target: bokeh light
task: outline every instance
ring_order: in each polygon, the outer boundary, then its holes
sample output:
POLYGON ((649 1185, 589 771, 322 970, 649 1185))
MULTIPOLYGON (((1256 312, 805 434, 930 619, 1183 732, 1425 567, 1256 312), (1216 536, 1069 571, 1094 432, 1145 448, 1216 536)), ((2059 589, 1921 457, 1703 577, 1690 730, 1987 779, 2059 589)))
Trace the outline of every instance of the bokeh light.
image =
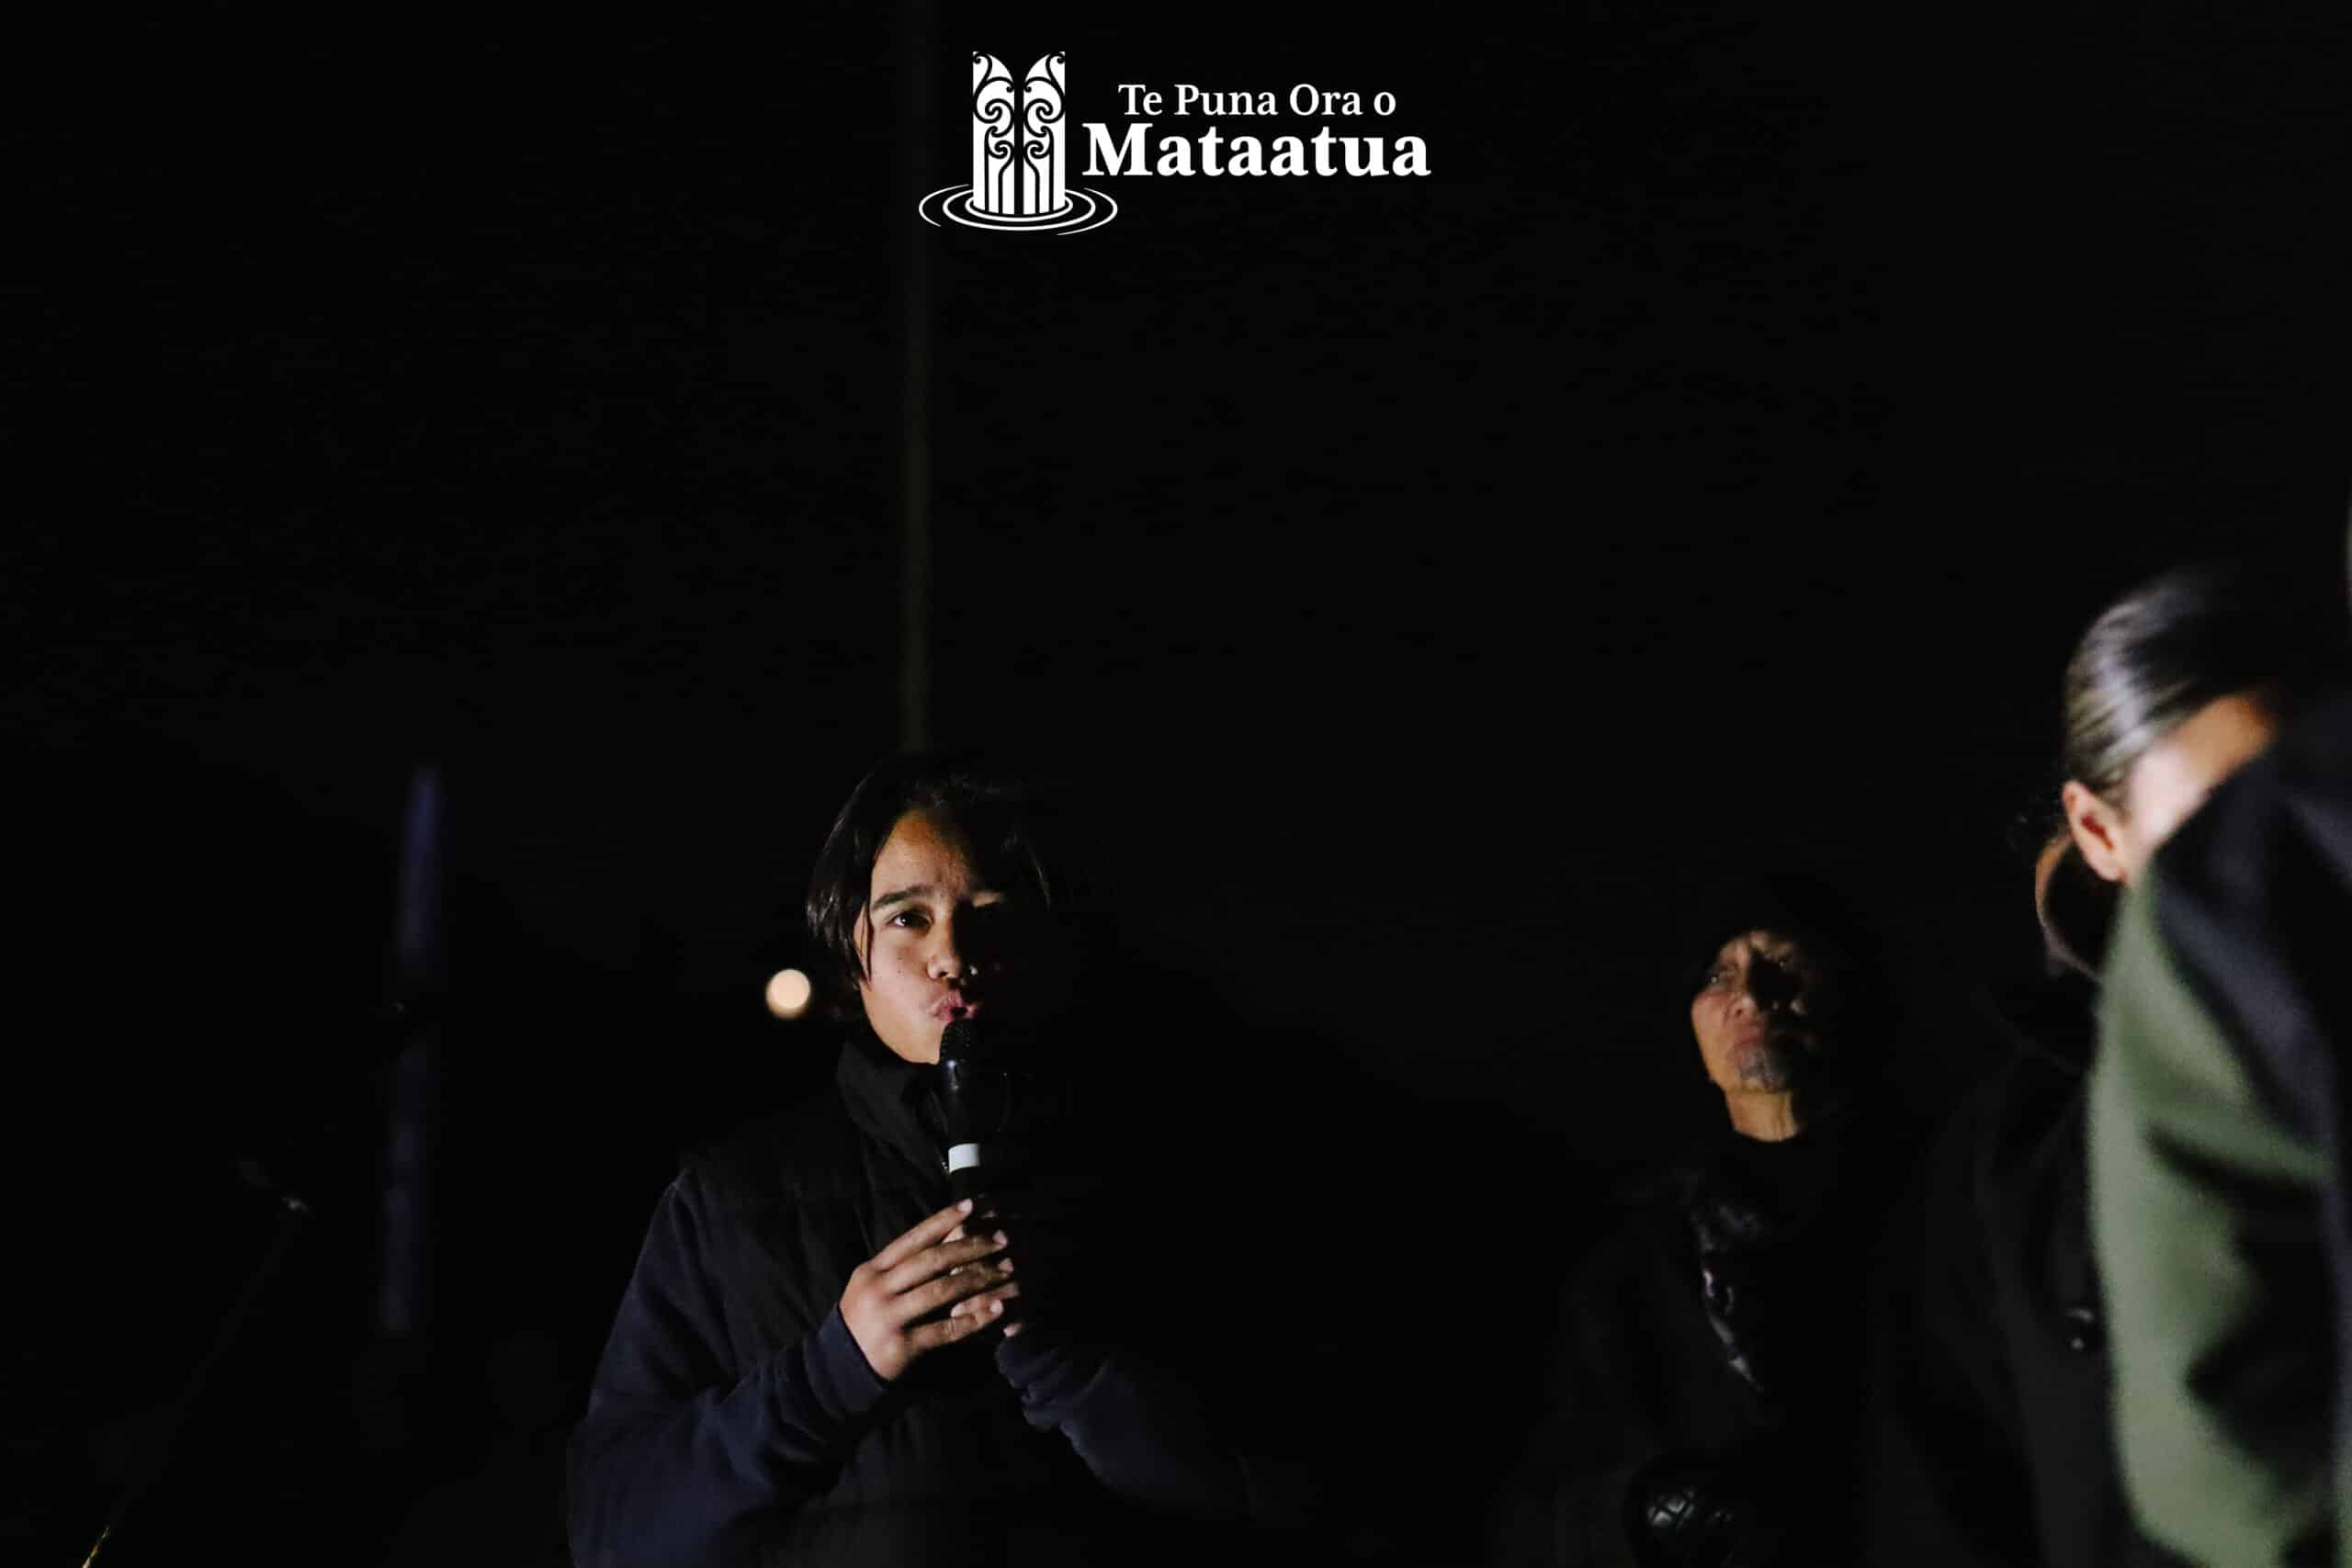
POLYGON ((766 985, 765 998, 769 1010, 779 1019, 787 1021, 797 1019, 806 1012, 813 994, 812 983, 807 975, 796 968, 786 968, 775 974, 766 985))

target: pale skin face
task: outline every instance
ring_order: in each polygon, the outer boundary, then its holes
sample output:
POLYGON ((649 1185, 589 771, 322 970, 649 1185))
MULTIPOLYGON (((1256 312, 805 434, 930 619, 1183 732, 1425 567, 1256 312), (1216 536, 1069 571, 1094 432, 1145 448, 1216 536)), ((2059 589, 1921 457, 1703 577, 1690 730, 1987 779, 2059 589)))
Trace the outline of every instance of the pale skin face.
POLYGON ((1776 1142, 1802 1130, 1796 1094, 1810 1067, 1826 1055, 1843 989, 1834 970, 1803 942, 1784 933, 1758 929, 1734 936, 1721 946, 1690 1005, 1692 1028, 1709 1079, 1724 1093, 1734 1127, 1747 1135, 1776 1142))
POLYGON ((2109 800, 2074 779, 2063 785, 2062 797, 2069 829, 2086 863, 2102 878, 2129 885, 2142 873, 2156 848, 2198 809, 2214 788, 2267 748, 2278 732, 2280 723, 2268 705, 2250 694, 2233 694, 2208 703, 2143 752, 2127 775, 2120 803, 2109 800))
POLYGON ((865 973, 859 988, 866 1017, 876 1036, 897 1055, 914 1063, 936 1063, 945 1025, 956 1017, 988 1017, 1017 1001, 1023 982, 1035 979, 1028 933, 1021 928, 1023 911, 975 865, 969 845, 955 826, 922 812, 901 817, 876 859, 858 935, 858 950, 865 973))

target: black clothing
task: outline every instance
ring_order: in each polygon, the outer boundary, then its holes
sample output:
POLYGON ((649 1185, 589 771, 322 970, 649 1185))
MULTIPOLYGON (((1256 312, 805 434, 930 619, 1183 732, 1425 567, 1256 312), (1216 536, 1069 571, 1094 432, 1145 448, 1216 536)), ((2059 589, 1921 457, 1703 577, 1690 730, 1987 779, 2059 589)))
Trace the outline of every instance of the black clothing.
MULTIPOLYGON (((2112 1436, 2105 1321, 2090 1244, 2087 1206, 2085 1077, 2095 1042, 2094 986, 2074 972, 1993 998, 1995 1020, 2017 1055, 1963 1101, 1939 1138, 1887 1233, 1887 1266, 1874 1299, 1862 1495, 1867 1557, 1872 1563, 1980 1568, 2098 1568, 2168 1562, 2135 1532, 2121 1492, 2112 1436)), ((2101 935, 2078 939, 2095 958, 2101 935)))
POLYGON ((1690 1161, 1633 1190, 1622 1221, 1571 1275, 1547 1368, 1546 1415, 1523 1460, 1506 1481, 1496 1511, 1497 1553, 1507 1564, 1772 1563, 1782 1538, 1808 1563, 1842 1562, 1860 1325, 1868 1245, 1893 1142, 1860 1108, 1781 1143, 1759 1143, 1723 1127, 1690 1161))
POLYGON ((924 1075, 861 1037, 843 1048, 833 1095, 751 1123, 690 1160, 662 1199, 619 1313, 570 1457, 573 1545, 581 1563, 1088 1562, 1136 1556, 1140 1509, 1153 1509, 1150 1537, 1170 1550, 1186 1537, 1168 1517, 1238 1518, 1251 1508, 1249 1470, 1216 1439, 1194 1393, 1125 1344, 1109 1346, 1091 1324, 1042 1319, 1011 1341, 992 1330, 923 1356, 887 1385, 871 1371, 837 1308, 850 1271, 950 1199, 936 1134, 924 1123, 924 1075))

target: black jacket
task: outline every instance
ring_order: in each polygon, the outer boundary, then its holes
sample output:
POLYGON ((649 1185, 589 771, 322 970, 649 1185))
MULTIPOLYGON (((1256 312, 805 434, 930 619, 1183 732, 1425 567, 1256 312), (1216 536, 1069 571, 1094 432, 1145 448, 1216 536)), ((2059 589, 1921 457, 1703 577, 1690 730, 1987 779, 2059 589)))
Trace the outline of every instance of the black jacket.
POLYGON ((2074 973, 1989 998, 2015 1059, 1962 1101, 1887 1231, 1886 1265, 1875 1298, 1862 1493, 1868 1562, 1920 1568, 2098 1568, 2168 1562, 2134 1531, 2120 1490, 2111 1428, 2105 1324, 2087 1224, 2085 1076, 2094 1044, 2094 986, 2074 973))
MULTIPOLYGON (((1747 1497, 1807 1564, 1844 1561, 1864 1276, 1887 1166, 1898 1156, 1890 1131, 1860 1111, 1781 1144, 1761 1144, 1723 1129, 1690 1160, 1630 1190, 1622 1219, 1569 1278, 1547 1364, 1546 1414, 1496 1504, 1496 1555, 1506 1564, 1628 1564, 1644 1562, 1635 1511, 1667 1468, 1702 1471, 1747 1497)), ((1781 1561, 1764 1551, 1739 1562, 1781 1561)))
POLYGON ((1145 1540, 1175 1552, 1190 1520, 1243 1517, 1251 1510, 1250 1475, 1212 1430, 1196 1391, 1129 1345, 1041 1322, 1012 1340, 992 1332, 925 1356, 890 1385, 871 1371, 836 1306, 851 1270, 950 1199, 936 1137, 924 1123, 922 1073, 862 1038, 843 1048, 833 1094, 747 1126, 694 1157, 662 1197, 621 1307, 571 1453, 572 1546, 583 1568, 638 1563, 1078 1562, 1136 1557, 1145 1540))

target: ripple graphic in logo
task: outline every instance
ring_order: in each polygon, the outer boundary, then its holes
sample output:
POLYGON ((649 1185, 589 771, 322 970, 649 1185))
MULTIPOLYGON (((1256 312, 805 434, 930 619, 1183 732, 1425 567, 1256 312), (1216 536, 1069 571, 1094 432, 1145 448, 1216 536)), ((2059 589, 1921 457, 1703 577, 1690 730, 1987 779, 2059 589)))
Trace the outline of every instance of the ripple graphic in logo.
POLYGON ((1065 54, 1041 56, 1019 83, 995 57, 976 53, 972 57, 971 183, 931 192, 919 202, 919 215, 935 227, 945 221, 1001 231, 1072 234, 1101 227, 1118 214, 1117 203, 1105 193, 1066 186, 1065 54))

